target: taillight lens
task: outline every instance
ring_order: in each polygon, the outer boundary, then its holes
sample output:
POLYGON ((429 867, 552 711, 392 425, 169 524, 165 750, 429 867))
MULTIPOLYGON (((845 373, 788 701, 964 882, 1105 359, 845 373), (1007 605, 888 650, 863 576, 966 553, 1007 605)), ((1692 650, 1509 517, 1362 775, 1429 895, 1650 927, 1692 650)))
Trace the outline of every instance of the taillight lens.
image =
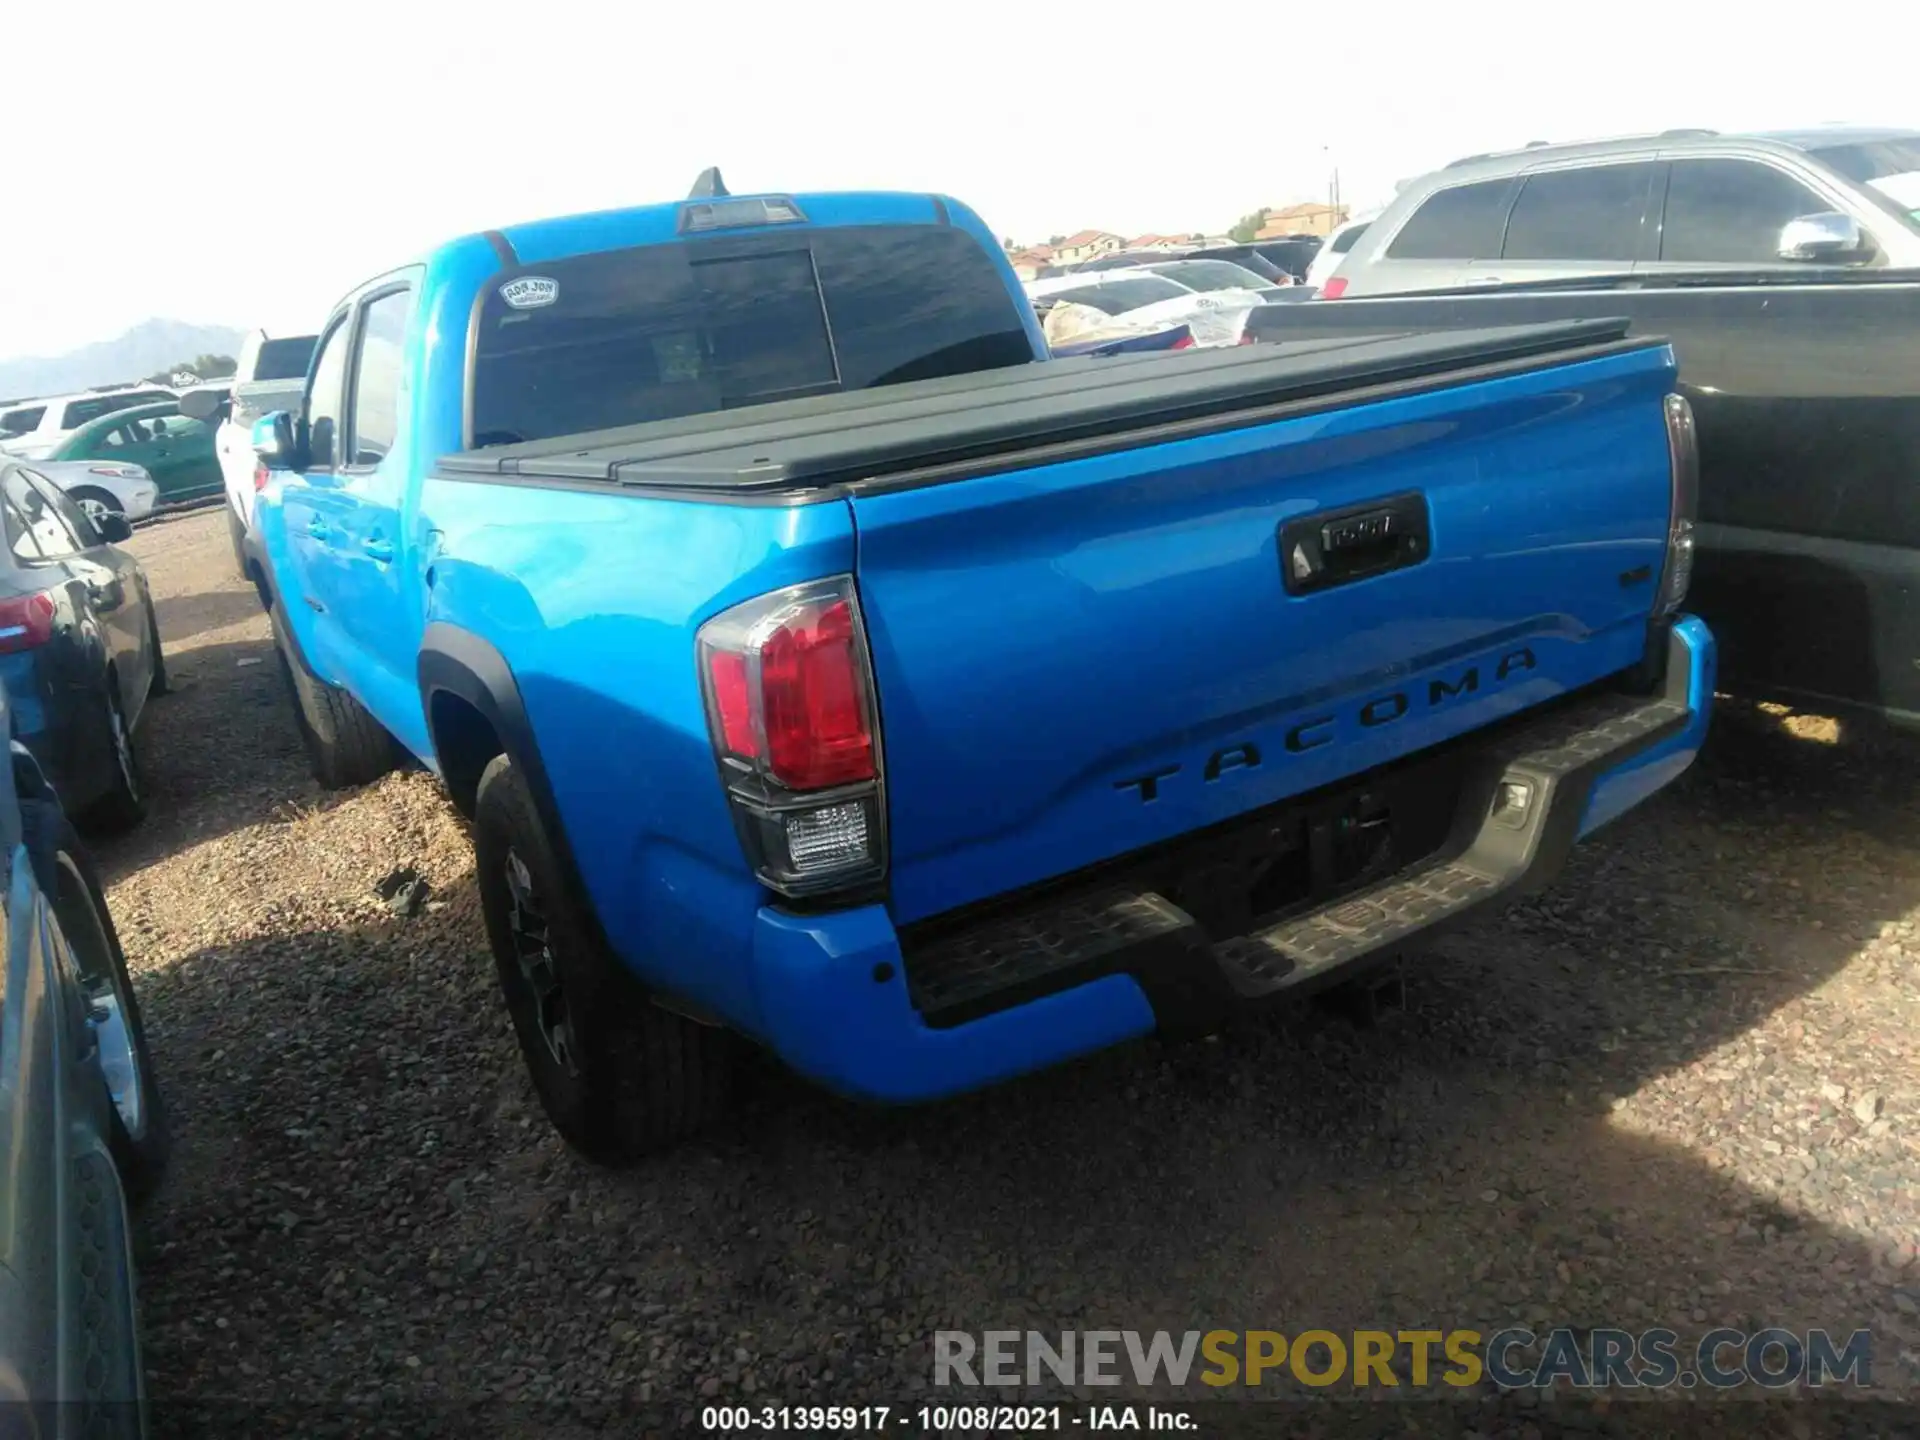
POLYGON ((263 464, 257 464, 253 474, 253 485, 256 492, 262 491, 268 483, 270 473, 268 468, 263 464))
POLYGON ((884 872, 879 745, 870 658, 851 576, 777 590, 724 612, 702 625, 696 641, 710 734, 744 845, 761 881, 788 895, 808 894, 876 879, 884 872))
POLYGON ((1336 275, 1328 279, 1321 288, 1318 298, 1325 299, 1334 299, 1343 296, 1348 287, 1348 279, 1336 275))
POLYGON ((1669 394, 1665 399, 1665 417, 1670 459, 1671 491, 1669 535, 1658 600, 1661 614, 1676 610, 1687 597, 1694 566, 1699 482, 1699 453, 1695 419, 1689 402, 1680 394, 1669 394))
POLYGON ((0 599, 0 653, 12 653, 28 650, 47 643, 52 636, 56 606, 51 592, 38 592, 24 596, 0 599))
POLYGON ((1174 342, 1170 349, 1175 350, 1182 350, 1195 347, 1194 337, 1189 332, 1174 342))

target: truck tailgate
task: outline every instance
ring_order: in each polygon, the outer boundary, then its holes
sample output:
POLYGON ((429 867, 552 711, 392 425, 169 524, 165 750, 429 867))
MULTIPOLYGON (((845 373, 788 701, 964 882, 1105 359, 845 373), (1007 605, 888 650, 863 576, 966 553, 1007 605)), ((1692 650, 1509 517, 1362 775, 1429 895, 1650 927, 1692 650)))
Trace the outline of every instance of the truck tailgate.
MULTIPOLYGON (((1396 383, 1368 383, 1354 346, 1340 352, 1356 389, 1129 436, 1129 444, 1058 444, 1004 460, 847 485, 857 531, 857 579, 874 659, 885 761, 893 915, 901 924, 1049 879, 1337 782, 1616 674, 1640 660, 1664 556, 1671 494, 1661 396, 1673 386, 1672 352, 1655 340, 1463 369, 1412 365, 1396 383)), ((1129 366, 1193 363, 1175 355, 1109 362, 1129 366)))

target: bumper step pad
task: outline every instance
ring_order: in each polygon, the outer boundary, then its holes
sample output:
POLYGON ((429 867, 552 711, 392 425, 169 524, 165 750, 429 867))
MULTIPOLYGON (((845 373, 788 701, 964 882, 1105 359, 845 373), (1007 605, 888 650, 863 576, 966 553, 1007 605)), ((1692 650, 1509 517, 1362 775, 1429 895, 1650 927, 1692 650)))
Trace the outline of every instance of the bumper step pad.
POLYGON ((943 926, 905 948, 906 973, 912 1002, 930 1024, 948 1024, 1109 973, 1164 974, 1171 953, 1182 966, 1213 964, 1213 986, 1239 999, 1255 999, 1304 984, 1469 912, 1503 895, 1522 893, 1549 879, 1575 840, 1593 775, 1686 725, 1689 709, 1678 701, 1604 693, 1520 723, 1480 746, 1473 779, 1463 789, 1451 836, 1436 854, 1374 884, 1253 932, 1209 945, 1192 916, 1153 890, 1108 881, 1039 897, 1027 904, 986 914, 961 927, 943 926))

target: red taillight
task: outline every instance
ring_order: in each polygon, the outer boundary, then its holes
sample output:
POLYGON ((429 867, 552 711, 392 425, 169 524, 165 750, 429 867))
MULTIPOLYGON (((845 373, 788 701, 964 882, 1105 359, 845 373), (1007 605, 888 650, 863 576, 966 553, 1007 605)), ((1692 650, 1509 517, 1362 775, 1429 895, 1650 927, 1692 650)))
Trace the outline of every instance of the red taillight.
POLYGON ((263 491, 268 482, 270 472, 264 464, 258 464, 255 469, 253 476, 253 485, 256 492, 263 491))
POLYGON ((855 633, 850 602, 841 598, 784 622, 767 637, 760 648, 760 692, 769 773, 781 783, 795 790, 815 790, 874 778, 873 743, 868 723, 863 668, 854 651, 855 633))
POLYGON ((51 640, 56 606, 50 591, 0 600, 0 653, 11 653, 32 649, 51 640))
POLYGON ((1340 298, 1345 292, 1348 286, 1348 280, 1337 275, 1329 278, 1321 288, 1318 298, 1325 299, 1340 298))
POLYGON ((1247 345, 1256 343, 1256 337, 1250 329, 1243 329, 1240 340, 1236 343, 1240 345, 1247 345))
POLYGON ((783 589, 725 611, 700 627, 697 646, 709 727, 727 792, 756 876, 786 894, 812 893, 879 878, 884 872, 879 759, 871 669, 852 580, 842 577, 783 589))
POLYGON ((1181 337, 1169 348, 1173 350, 1182 350, 1194 347, 1195 343, 1193 336, 1189 333, 1181 337))

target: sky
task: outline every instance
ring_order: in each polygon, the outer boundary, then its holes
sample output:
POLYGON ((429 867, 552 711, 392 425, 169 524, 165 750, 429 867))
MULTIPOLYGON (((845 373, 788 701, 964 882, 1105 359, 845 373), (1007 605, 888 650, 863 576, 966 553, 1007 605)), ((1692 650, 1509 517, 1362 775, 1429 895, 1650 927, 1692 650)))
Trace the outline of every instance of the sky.
POLYGON ((965 200, 999 233, 1026 243, 1073 230, 1221 231, 1254 207, 1325 198, 1336 167, 1343 201, 1361 206, 1391 198, 1394 183, 1474 151, 1687 125, 1732 129, 1842 122, 1920 125, 1911 72, 1920 20, 1898 0, 1873 0, 1832 10, 1644 0, 1494 12, 1428 5, 1133 7, 1124 0, 993 5, 861 0, 441 4, 249 0, 219 5, 12 0, 0 77, 11 176, 0 240, 0 357, 57 354, 155 317, 288 333, 313 330, 345 290, 449 237, 515 221, 682 197, 702 167, 719 165, 731 190, 937 189, 965 200))

